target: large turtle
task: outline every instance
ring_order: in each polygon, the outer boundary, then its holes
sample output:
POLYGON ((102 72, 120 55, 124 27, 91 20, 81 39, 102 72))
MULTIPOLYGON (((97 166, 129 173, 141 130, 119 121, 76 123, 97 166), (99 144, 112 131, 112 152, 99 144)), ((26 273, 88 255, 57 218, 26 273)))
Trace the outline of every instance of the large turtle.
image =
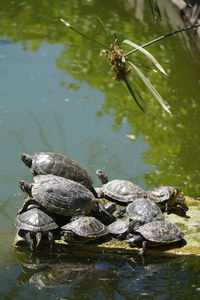
POLYGON ((20 186, 23 191, 28 194, 31 199, 26 200, 20 212, 21 214, 27 208, 29 204, 37 203, 39 205, 43 206, 47 210, 53 213, 70 217, 78 215, 88 215, 94 208, 95 210, 96 200, 94 196, 86 187, 81 184, 66 178, 61 177, 53 175, 39 175, 34 177, 35 183, 31 184, 24 181, 20 181, 20 186))
POLYGON ((109 181, 107 176, 105 173, 98 169, 96 173, 103 184, 99 191, 100 197, 103 197, 116 202, 123 206, 125 206, 132 201, 137 198, 142 197, 146 194, 144 190, 140 187, 132 182, 127 180, 123 180, 117 179, 109 181))
POLYGON ((147 198, 138 198, 131 203, 126 207, 126 211, 129 218, 130 218, 129 231, 131 232, 136 228, 147 223, 158 220, 164 220, 164 217, 161 210, 154 201, 151 200, 147 198))
POLYGON ((185 199, 181 192, 181 189, 176 187, 170 186, 163 186, 156 188, 148 192, 147 193, 148 197, 152 200, 160 207, 162 211, 166 211, 168 213, 171 211, 169 210, 179 209, 183 211, 183 214, 185 214, 188 209, 188 208, 185 203, 185 199))
POLYGON ((107 236, 108 232, 106 226, 101 222, 95 218, 90 216, 83 216, 78 218, 67 224, 61 228, 62 232, 62 235, 65 241, 69 243, 79 242, 83 242, 83 243, 91 241, 95 241, 99 240, 103 237, 107 236))
POLYGON ((96 197, 96 192, 93 187, 93 180, 91 176, 85 168, 84 168, 77 162, 64 155, 52 152, 37 152, 32 155, 24 153, 21 156, 22 161, 30 168, 31 172, 34 176, 37 175, 42 175, 51 174, 73 180, 82 184, 94 193, 96 197))
POLYGON ((15 224, 18 229, 18 233, 21 237, 25 238, 26 241, 30 250, 33 251, 34 243, 36 248, 38 246, 40 242, 42 237, 46 236, 48 239, 50 243, 50 245, 52 245, 53 239, 53 233, 57 228, 58 230, 58 226, 52 218, 51 216, 46 213, 43 209, 33 206, 34 207, 29 207, 29 209, 20 214, 17 215, 15 224))
POLYGON ((142 247, 143 251, 142 252, 143 254, 147 247, 154 247, 164 245, 169 245, 171 246, 176 243, 180 242, 180 243, 184 241, 183 238, 184 235, 182 231, 175 225, 170 222, 164 221, 153 221, 139 227, 139 228, 135 229, 134 234, 127 241, 131 246, 133 245, 138 247, 142 247))

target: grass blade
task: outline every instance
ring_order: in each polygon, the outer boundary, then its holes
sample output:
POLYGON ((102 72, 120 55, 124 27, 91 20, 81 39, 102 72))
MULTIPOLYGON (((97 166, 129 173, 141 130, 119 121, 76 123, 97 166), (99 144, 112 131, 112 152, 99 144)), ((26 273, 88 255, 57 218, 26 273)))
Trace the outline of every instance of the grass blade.
POLYGON ((107 47, 103 44, 101 44, 101 43, 86 35, 75 28, 69 23, 63 19, 61 18, 60 17, 60 21, 67 27, 71 29, 77 33, 85 38, 86 38, 94 43, 98 44, 97 45, 106 49, 107 47))
POLYGON ((136 103, 143 112, 145 112, 144 108, 142 106, 139 102, 134 91, 134 90, 127 77, 126 78, 125 76, 124 81, 131 95, 132 96, 136 103))
POLYGON ((163 108, 166 111, 171 115, 172 115, 170 110, 169 109, 166 105, 163 99, 162 98, 152 85, 149 81, 140 70, 140 69, 135 66, 130 60, 129 62, 135 71, 141 79, 151 92, 163 108))
POLYGON ((123 43, 127 44, 137 49, 147 56, 155 65, 160 71, 166 75, 167 75, 163 68, 158 62, 152 54, 145 49, 138 45, 134 43, 129 40, 124 40, 123 43))
POLYGON ((158 18, 160 21, 161 19, 161 13, 157 3, 157 0, 149 0, 150 6, 155 19, 158 18))

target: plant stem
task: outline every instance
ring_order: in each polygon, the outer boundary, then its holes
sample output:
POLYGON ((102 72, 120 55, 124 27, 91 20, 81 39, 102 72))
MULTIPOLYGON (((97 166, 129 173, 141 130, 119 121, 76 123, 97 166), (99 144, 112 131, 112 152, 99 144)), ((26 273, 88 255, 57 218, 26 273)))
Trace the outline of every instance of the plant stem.
POLYGON ((72 26, 71 25, 71 24, 66 21, 65 20, 61 18, 60 21, 66 26, 74 31, 85 38, 86 38, 91 41, 95 43, 99 46, 105 48, 107 48, 105 45, 97 41, 81 32, 72 26))
MULTIPOLYGON (((159 37, 149 42, 144 44, 141 46, 140 47, 144 48, 152 44, 165 38, 178 33, 183 31, 195 28, 199 26, 200 26, 200 24, 196 24, 191 26, 185 27, 183 28, 167 34, 159 37)), ((135 50, 132 50, 125 54, 124 57, 128 56, 133 53, 139 50, 137 49, 133 49, 135 50)))

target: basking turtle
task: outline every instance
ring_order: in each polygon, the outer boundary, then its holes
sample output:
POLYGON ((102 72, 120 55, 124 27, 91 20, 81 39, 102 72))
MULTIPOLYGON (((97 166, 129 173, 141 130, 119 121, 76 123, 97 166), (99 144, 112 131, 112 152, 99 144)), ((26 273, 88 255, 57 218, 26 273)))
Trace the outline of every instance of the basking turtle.
POLYGON ((171 209, 173 209, 178 208, 183 210, 185 213, 188 209, 184 202, 184 197, 181 196, 181 189, 176 187, 170 186, 162 186, 157 188, 156 188, 148 192, 147 193, 149 198, 154 201, 160 207, 162 211, 166 211, 168 214, 171 209))
POLYGON ((35 247, 37 247, 38 246, 40 242, 42 237, 46 236, 48 239, 50 243, 50 245, 52 245, 53 239, 53 231, 55 231, 58 227, 58 226, 52 218, 45 211, 40 208, 32 206, 34 207, 31 207, 22 213, 17 215, 15 224, 18 229, 18 235, 24 237, 27 243, 30 250, 33 251, 33 249, 35 241, 36 241, 35 247))
POLYGON ((70 217, 78 215, 86 215, 90 213, 95 208, 96 202, 94 195, 84 186, 72 180, 57 176, 53 175, 39 175, 34 177, 35 183, 31 184, 24 181, 20 181, 20 186, 23 191, 28 194, 31 199, 26 200, 20 212, 21 214, 27 208, 29 204, 33 204, 36 203, 40 205, 50 212, 70 217))
POLYGON ((116 220, 116 221, 112 223, 108 226, 107 225, 108 232, 118 239, 123 240, 121 239, 125 239, 128 233, 129 225, 129 221, 127 220, 116 220))
POLYGON ((103 185, 102 186, 99 192, 101 197, 103 197, 116 202, 123 206, 125 206, 132 201, 137 198, 142 197, 146 194, 144 190, 142 188, 128 180, 124 180, 116 179, 108 182, 108 178, 106 174, 100 170, 97 170, 96 173, 100 179, 103 185))
POLYGON ((104 237, 109 234, 108 233, 106 226, 101 222, 95 218, 90 216, 82 216, 67 224, 61 228, 63 237, 66 242, 83 242, 96 241, 103 237, 104 237))
POLYGON ((136 228, 147 223, 158 220, 164 220, 164 217, 161 210, 155 202, 147 198, 140 198, 135 200, 126 207, 126 212, 130 219, 129 230, 131 232, 136 228))
POLYGON ((175 225, 170 222, 164 221, 152 221, 152 222, 145 224, 134 230, 135 235, 134 233, 127 241, 130 245, 134 245, 143 248, 143 254, 147 247, 154 247, 164 245, 169 245, 174 244, 178 242, 183 242, 183 232, 175 225))
POLYGON ((93 187, 93 180, 91 176, 86 169, 82 167, 79 163, 71 159, 64 155, 56 153, 50 152, 37 152, 33 155, 31 155, 24 153, 21 156, 22 161, 30 168, 31 172, 34 176, 37 175, 43 175, 50 174, 55 175, 69 179, 73 180, 80 183, 85 186, 94 193, 96 197, 96 192, 93 187))

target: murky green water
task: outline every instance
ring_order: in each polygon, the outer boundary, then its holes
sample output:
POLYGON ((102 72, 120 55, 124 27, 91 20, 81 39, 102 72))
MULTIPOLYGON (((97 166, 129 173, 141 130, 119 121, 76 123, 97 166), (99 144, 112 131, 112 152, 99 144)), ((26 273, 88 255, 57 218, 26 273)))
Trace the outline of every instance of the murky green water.
MULTIPOLYGON (((22 205, 22 195, 18 187, 18 179, 31 180, 31 174, 19 159, 21 152, 52 151, 64 153, 77 160, 92 173, 96 186, 99 182, 95 176, 95 169, 101 168, 107 172, 110 178, 123 178, 132 180, 146 189, 163 184, 173 184, 181 187, 185 194, 196 197, 200 194, 200 181, 199 94, 200 77, 199 52, 192 31, 169 38, 148 48, 167 71, 168 77, 148 71, 144 71, 158 91, 170 106, 173 114, 172 118, 166 115, 147 91, 142 88, 145 101, 146 115, 140 111, 121 84, 112 80, 113 75, 107 62, 99 56, 100 48, 69 30, 60 22, 59 18, 66 19, 79 29, 104 44, 109 45, 105 32, 95 17, 97 13, 111 33, 116 32, 120 41, 127 38, 137 43, 142 44, 158 36, 184 26, 172 7, 165 1, 161 1, 163 19, 161 23, 154 21, 148 8, 139 1, 62 1, 46 1, 0 1, 0 138, 1 142, 0 155, 1 166, 0 171, 1 188, 0 211, 0 295, 2 299, 90 299, 133 299, 133 294, 138 299, 168 299, 173 295, 174 299, 197 299, 200 292, 199 271, 199 258, 182 258, 168 262, 136 262, 116 261, 112 258, 90 259, 76 258, 71 255, 65 257, 33 258, 22 268, 23 259, 17 257, 11 245, 15 233, 14 220, 17 209, 22 205), (31 270, 33 262, 36 265, 41 263, 45 265, 45 269, 31 270)), ((142 63, 148 63, 141 55, 135 54, 135 58, 142 59, 142 63)))

